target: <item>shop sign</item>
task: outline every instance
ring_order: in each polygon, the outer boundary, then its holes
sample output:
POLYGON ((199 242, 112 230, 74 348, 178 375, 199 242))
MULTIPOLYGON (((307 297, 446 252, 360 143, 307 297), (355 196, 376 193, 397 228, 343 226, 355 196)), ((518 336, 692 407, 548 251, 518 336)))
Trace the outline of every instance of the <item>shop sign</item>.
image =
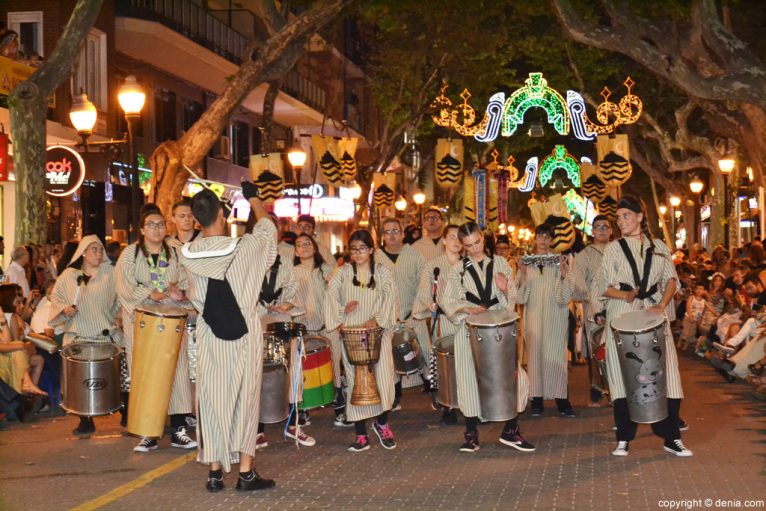
MULTIPOLYGON (((327 191, 325 186, 318 184, 312 184, 300 187, 300 196, 304 198, 312 198, 317 199, 327 195, 327 191)), ((296 187, 285 187, 283 192, 284 197, 297 197, 299 194, 299 189, 296 187)))
POLYGON ((52 146, 47 148, 46 152, 45 173, 45 190, 48 195, 59 197, 67 196, 73 194, 82 184, 85 174, 85 164, 79 153, 69 147, 63 146, 52 146))

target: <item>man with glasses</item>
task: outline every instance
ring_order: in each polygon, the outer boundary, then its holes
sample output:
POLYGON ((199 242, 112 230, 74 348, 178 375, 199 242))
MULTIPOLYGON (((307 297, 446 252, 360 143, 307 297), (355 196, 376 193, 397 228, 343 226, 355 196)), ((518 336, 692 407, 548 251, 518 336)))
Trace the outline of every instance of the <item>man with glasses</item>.
POLYGON ((435 206, 430 206, 425 212, 423 216, 423 224, 426 234, 414 243, 412 245, 420 254, 426 262, 436 258, 444 254, 444 247, 441 241, 442 234, 444 227, 444 218, 440 209, 435 206))
MULTIPOLYGON (((430 353, 431 346, 424 320, 415 321, 412 317, 412 311, 419 281, 420 273, 425 264, 423 257, 413 246, 404 244, 404 231, 400 220, 393 218, 388 218, 383 221, 383 243, 381 252, 386 257, 380 257, 380 262, 388 266, 392 270, 397 295, 398 311, 397 309, 398 320, 416 332, 422 353, 430 353)), ((397 378, 395 399, 393 407, 394 411, 399 410, 402 391, 402 384, 401 379, 397 378)), ((427 377, 427 368, 425 365, 421 371, 426 387, 426 391, 430 390, 427 377)))
POLYGON ((592 230, 593 242, 575 256, 573 264, 573 275, 574 281, 573 300, 582 302, 585 321, 585 332, 590 349, 589 358, 591 381, 591 406, 598 406, 604 394, 602 379, 593 355, 598 346, 594 341, 594 334, 598 332, 596 320, 594 316, 602 311, 601 301, 596 297, 591 296, 592 291, 596 288, 596 280, 600 269, 604 251, 611 240, 612 230, 609 220, 605 215, 597 215, 592 222, 592 230))

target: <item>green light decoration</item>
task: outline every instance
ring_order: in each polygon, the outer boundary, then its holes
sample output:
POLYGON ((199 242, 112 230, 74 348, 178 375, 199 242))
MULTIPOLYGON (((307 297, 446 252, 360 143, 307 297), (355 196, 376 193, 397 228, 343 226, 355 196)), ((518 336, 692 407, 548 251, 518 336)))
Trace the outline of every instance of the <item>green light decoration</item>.
POLYGON ((136 156, 137 164, 140 167, 147 167, 146 162, 146 158, 144 154, 139 152, 138 152, 136 156))
POLYGON ((151 171, 142 169, 139 169, 138 178, 139 176, 139 186, 144 186, 146 183, 151 181, 151 177, 152 175, 151 171))
POLYGON ((580 166, 576 159, 570 154, 563 145, 556 145, 551 155, 544 159, 539 171, 540 186, 545 186, 551 178, 554 171, 560 168, 564 169, 569 179, 576 188, 580 188, 580 166))
POLYGON ((556 131, 561 135, 568 135, 570 128, 570 119, 567 104, 563 97, 556 91, 547 85, 547 81, 541 73, 530 73, 529 78, 525 81, 526 85, 515 91, 506 101, 503 108, 502 129, 502 136, 511 136, 516 130, 518 126, 523 124, 525 114, 528 109, 538 107, 546 111, 549 124, 553 125, 556 131))
POLYGON ((596 214, 596 213, 593 203, 578 194, 574 189, 570 189, 563 197, 563 200, 569 213, 571 218, 575 215, 579 216, 583 221, 583 223, 575 226, 584 230, 586 234, 591 235, 591 229, 592 219, 596 214))

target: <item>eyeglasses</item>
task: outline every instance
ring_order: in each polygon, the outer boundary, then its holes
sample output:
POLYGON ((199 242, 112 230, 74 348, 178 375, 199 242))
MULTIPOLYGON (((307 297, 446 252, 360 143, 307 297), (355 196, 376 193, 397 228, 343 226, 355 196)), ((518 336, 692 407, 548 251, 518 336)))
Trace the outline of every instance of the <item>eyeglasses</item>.
POLYGON ((145 224, 145 228, 152 229, 157 229, 161 230, 166 228, 166 223, 164 222, 154 223, 156 222, 148 222, 145 224))
POLYGON ((312 245, 313 244, 309 241, 304 241, 306 242, 298 242, 296 243, 296 247, 307 247, 312 245))
POLYGON ((437 221, 441 220, 441 217, 437 215, 426 215, 428 216, 424 216, 424 220, 427 221, 437 221))
POLYGON ((370 251, 370 247, 364 246, 361 246, 357 247, 350 247, 349 250, 350 253, 366 253, 370 251))
POLYGON ((592 230, 597 231, 606 231, 610 229, 610 226, 608 225, 599 225, 601 226, 596 226, 592 227, 592 230))
POLYGON ((392 229, 388 230, 384 230, 383 233, 386 235, 397 235, 401 233, 401 230, 399 229, 392 229))

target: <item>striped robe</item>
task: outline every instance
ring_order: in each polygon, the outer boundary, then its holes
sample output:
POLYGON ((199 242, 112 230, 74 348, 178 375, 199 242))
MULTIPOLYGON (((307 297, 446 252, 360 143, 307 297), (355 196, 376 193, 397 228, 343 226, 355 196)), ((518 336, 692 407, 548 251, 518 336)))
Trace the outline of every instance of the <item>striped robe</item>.
POLYGON ((592 343, 593 333, 597 326, 592 317, 603 309, 601 300, 592 301, 591 298, 592 291, 596 286, 597 277, 600 270, 603 256, 603 250, 591 244, 577 254, 574 259, 572 271, 574 281, 573 286, 572 298, 573 300, 582 302, 585 330, 588 338, 592 343))
MULTIPOLYGON (((334 267, 336 260, 330 247, 326 245, 314 236, 314 240, 315 240, 319 249, 320 254, 324 260, 325 264, 328 264, 334 267)), ((280 242, 278 245, 278 251, 284 260, 288 261, 292 264, 295 253, 295 246, 285 242, 280 242)))
MULTIPOLYGON (((324 307, 325 325, 329 332, 339 331, 339 326, 356 327, 374 318, 379 326, 385 328, 380 350, 380 358, 375 367, 377 386, 382 402, 376 405, 362 406, 353 405, 350 398, 354 385, 354 366, 349 362, 346 350, 342 348, 342 357, 346 378, 346 390, 348 397, 346 405, 346 413, 348 421, 358 421, 377 416, 391 409, 394 397, 394 370, 391 343, 392 331, 396 324, 397 299, 393 275, 386 265, 376 262, 374 271, 375 289, 352 285, 353 273, 352 264, 346 264, 336 269, 329 283, 324 307), (353 300, 360 303, 351 314, 345 314, 344 309, 345 305, 353 300)), ((364 284, 368 283, 369 275, 359 275, 359 281, 364 284)))
POLYGON ((560 276, 560 265, 551 265, 542 267, 530 266, 526 267, 526 278, 519 291, 519 303, 524 305, 524 337, 528 356, 527 367, 531 384, 530 393, 532 397, 542 397, 546 399, 567 399, 567 354, 568 304, 572 294, 572 281, 571 274, 563 282, 560 276))
MULTIPOLYGON (((467 314, 459 309, 477 306, 466 298, 468 291, 479 297, 479 292, 475 282, 468 272, 463 273, 463 263, 452 267, 448 275, 442 306, 447 317, 457 328, 455 335, 455 353, 458 406, 465 417, 478 417, 483 420, 481 411, 478 384, 475 367, 472 355, 467 326, 465 322, 467 314)), ((490 310, 503 310, 514 311, 517 289, 510 267, 504 258, 496 256, 493 258, 492 291, 492 298, 498 298, 498 303, 490 307, 490 310), (498 290, 493 280, 496 274, 504 274, 508 280, 508 292, 507 296, 498 290)), ((484 270, 477 270, 482 286, 486 285, 486 266, 490 259, 486 256, 483 260, 484 270)), ((520 394, 524 391, 520 388, 520 394)))
POLYGON ((87 285, 81 285, 77 302, 77 311, 74 316, 68 317, 63 314, 63 309, 74 304, 78 286, 77 281, 78 277, 83 274, 81 270, 69 267, 57 279, 51 296, 51 311, 49 319, 49 325, 54 328, 60 325, 64 330, 63 344, 67 345, 73 342, 112 342, 110 335, 104 335, 104 331, 111 331, 120 305, 115 290, 115 268, 107 261, 99 266, 97 273, 91 277, 87 285))
MULTIPOLYGON (((126 357, 129 377, 132 366, 134 339, 134 325, 135 309, 143 303, 150 304, 155 303, 149 298, 153 289, 150 285, 151 280, 150 267, 146 257, 135 243, 123 250, 115 266, 116 290, 121 306, 126 357)), ((189 368, 187 329, 184 329, 169 403, 168 414, 190 414, 193 410, 192 391, 189 368)), ((181 270, 178 258, 178 249, 171 245, 166 277, 169 284, 175 284, 182 290, 187 289, 185 275, 181 270)), ((170 299, 164 303, 175 305, 170 299)))
POLYGON ((435 243, 429 236, 425 235, 413 243, 411 246, 417 250, 423 258, 427 262, 439 257, 445 255, 445 250, 444 245, 441 241, 441 236, 435 243))
MULTIPOLYGON (((420 274, 416 298, 413 307, 413 316, 417 319, 430 318, 432 314, 429 308, 433 300, 434 269, 439 267, 439 273, 437 287, 436 302, 440 307, 444 303, 447 281, 453 267, 462 265, 462 258, 454 265, 450 263, 448 256, 445 254, 428 261, 424 266, 420 274)), ((437 325, 434 331, 434 340, 457 333, 457 326, 441 314, 437 320, 437 325)))
MULTIPOLYGON (((606 355, 607 371, 611 400, 627 397, 619 363, 619 357, 612 329, 608 327, 613 320, 627 312, 649 308, 660 301, 663 293, 671 279, 678 280, 668 247, 660 240, 653 239, 655 249, 648 284, 650 288, 658 282, 658 290, 654 295, 644 300, 635 300, 630 304, 621 299, 610 299, 603 296, 609 286, 619 289, 619 284, 624 283, 634 287, 633 275, 629 264, 617 240, 610 243, 605 250, 592 300, 603 300, 606 312, 606 326, 603 336, 606 344, 606 355)), ((675 346, 669 323, 676 319, 672 300, 665 310, 666 319, 666 372, 668 397, 680 399, 683 395, 675 346)), ((643 267, 644 255, 650 246, 648 238, 641 241, 637 239, 625 238, 638 266, 639 275, 643 278, 643 267)))
MULTIPOLYGON (((231 470, 231 457, 240 452, 251 456, 255 454, 264 348, 260 322, 256 314, 256 303, 264 275, 276 257, 276 229, 270 219, 262 218, 257 223, 252 234, 243 235, 235 249, 230 254, 213 257, 191 258, 179 253, 182 267, 186 270, 189 284, 189 298, 196 310, 203 311, 209 278, 222 279, 225 273, 248 327, 248 333, 238 340, 226 341, 216 338, 202 314, 198 316, 196 328, 198 357, 197 378, 198 462, 205 464, 220 462, 226 472, 231 470)), ((183 248, 191 253, 226 249, 232 240, 224 236, 198 237, 183 248)))

